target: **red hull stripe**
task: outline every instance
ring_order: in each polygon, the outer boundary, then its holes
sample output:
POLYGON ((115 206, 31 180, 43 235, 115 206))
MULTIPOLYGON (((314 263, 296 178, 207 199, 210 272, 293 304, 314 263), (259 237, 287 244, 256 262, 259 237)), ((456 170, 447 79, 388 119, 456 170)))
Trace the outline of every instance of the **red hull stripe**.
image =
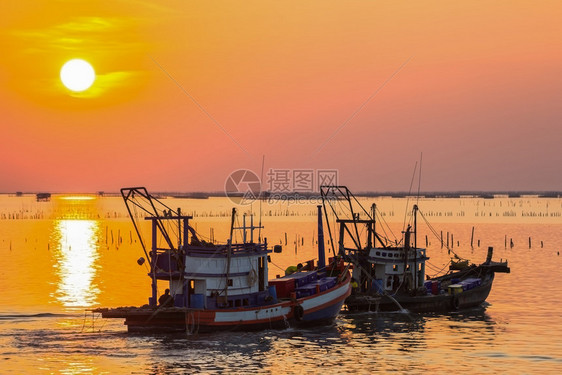
POLYGON ((348 273, 345 280, 336 287, 314 295, 298 299, 296 303, 292 301, 286 301, 259 309, 251 308, 247 309, 243 308, 216 311, 202 310, 180 312, 172 317, 166 316, 161 317, 157 315, 152 318, 137 319, 131 318, 127 319, 126 324, 138 326, 183 325, 194 325, 219 327, 236 325, 239 326, 266 324, 294 318, 293 307, 301 304, 304 308, 304 316, 327 308, 334 305, 343 304, 343 301, 351 294, 350 281, 350 274, 348 273), (342 288, 347 288, 343 293, 317 306, 306 307, 306 305, 314 304, 319 299, 329 293, 340 294, 342 288), (260 313, 268 316, 258 319, 244 319, 244 315, 256 315, 260 313), (241 315, 238 321, 237 315, 241 315))

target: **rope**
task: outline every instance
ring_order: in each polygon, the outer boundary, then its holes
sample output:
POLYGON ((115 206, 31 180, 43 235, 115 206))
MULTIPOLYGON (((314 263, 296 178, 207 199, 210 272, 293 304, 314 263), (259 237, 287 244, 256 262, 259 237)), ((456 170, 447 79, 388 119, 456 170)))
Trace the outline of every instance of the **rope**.
POLYGON ((197 336, 199 331, 200 323, 200 313, 198 310, 197 315, 197 319, 195 318, 195 314, 193 310, 187 308, 184 312, 186 329, 186 334, 188 337, 192 335, 193 335, 197 336), (189 321, 189 317, 191 317, 191 328, 189 322, 189 321))
MULTIPOLYGON (((441 274, 446 267, 450 264, 450 262, 446 264, 432 276, 429 277, 434 278, 441 274)), ((434 270, 438 270, 436 269, 438 268, 432 265, 428 262, 426 262, 426 265, 434 270)))
POLYGON ((285 270, 273 262, 270 262, 270 263, 278 268, 282 271, 286 271, 285 270))

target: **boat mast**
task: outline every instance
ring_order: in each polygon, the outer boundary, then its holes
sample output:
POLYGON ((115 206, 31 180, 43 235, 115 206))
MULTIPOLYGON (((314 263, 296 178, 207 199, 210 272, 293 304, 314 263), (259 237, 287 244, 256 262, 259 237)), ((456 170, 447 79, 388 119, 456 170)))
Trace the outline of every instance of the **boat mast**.
POLYGON ((230 269, 231 261, 232 245, 232 241, 234 226, 235 216, 236 212, 236 208, 233 207, 232 212, 231 224, 230 231, 230 236, 228 244, 227 255, 227 269, 226 273, 225 290, 224 288, 225 294, 225 299, 226 303, 228 303, 227 299, 228 295, 228 288, 230 269))
POLYGON ((418 286, 418 273, 417 252, 417 216, 418 206, 414 204, 413 208, 414 220, 414 283, 416 290, 418 286))
MULTIPOLYGON (((328 199, 327 195, 329 190, 326 187, 326 192, 324 189, 325 187, 321 186, 320 189, 321 196, 322 200, 322 207, 324 212, 325 218, 327 225, 328 233, 330 241, 330 245, 332 250, 332 253, 334 257, 338 255, 340 255, 335 252, 334 244, 332 236, 330 223, 329 221, 328 212, 326 208, 326 200, 328 199)), ((335 227, 334 230, 336 229, 335 227)))
POLYGON ((318 270, 320 271, 324 269, 325 267, 325 260, 324 237, 323 231, 322 214, 322 205, 318 205, 317 207, 318 211, 318 270))
POLYGON ((369 229, 368 240, 368 249, 370 249, 376 245, 376 216, 376 204, 372 202, 371 209, 371 214, 372 222, 369 229))

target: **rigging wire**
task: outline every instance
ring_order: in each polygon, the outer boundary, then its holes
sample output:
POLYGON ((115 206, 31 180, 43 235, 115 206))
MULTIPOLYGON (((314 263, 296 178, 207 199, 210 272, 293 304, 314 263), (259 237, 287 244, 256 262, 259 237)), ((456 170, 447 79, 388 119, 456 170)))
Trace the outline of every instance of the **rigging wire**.
MULTIPOLYGON (((419 209, 418 211, 430 230, 439 241, 440 240, 440 236, 438 235, 436 230, 434 229, 425 216, 419 209)), ((454 255, 456 259, 461 260, 468 260, 465 258, 463 258, 458 255, 454 250, 447 245, 445 245, 445 246, 449 252, 450 252, 454 255)))
MULTIPOLYGON (((375 215, 376 217, 381 224, 380 227, 384 234, 385 235, 380 237, 384 238, 387 242, 393 242, 393 240, 396 244, 400 244, 396 236, 389 225, 379 211, 376 208, 375 215), (392 238, 387 234, 387 230, 389 231, 392 236, 392 238)), ((402 240, 401 238, 400 243, 402 240)))

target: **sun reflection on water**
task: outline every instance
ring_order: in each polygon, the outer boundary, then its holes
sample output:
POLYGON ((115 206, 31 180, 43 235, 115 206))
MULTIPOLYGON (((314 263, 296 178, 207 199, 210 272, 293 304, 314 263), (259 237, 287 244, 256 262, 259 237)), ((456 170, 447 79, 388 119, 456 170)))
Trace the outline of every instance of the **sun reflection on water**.
POLYGON ((97 268, 95 263, 98 258, 98 238, 100 233, 99 222, 92 220, 60 220, 55 222, 55 229, 53 234, 56 244, 57 262, 55 266, 59 279, 54 298, 65 307, 69 308, 86 307, 96 304, 99 291, 98 287, 93 283, 97 268))

